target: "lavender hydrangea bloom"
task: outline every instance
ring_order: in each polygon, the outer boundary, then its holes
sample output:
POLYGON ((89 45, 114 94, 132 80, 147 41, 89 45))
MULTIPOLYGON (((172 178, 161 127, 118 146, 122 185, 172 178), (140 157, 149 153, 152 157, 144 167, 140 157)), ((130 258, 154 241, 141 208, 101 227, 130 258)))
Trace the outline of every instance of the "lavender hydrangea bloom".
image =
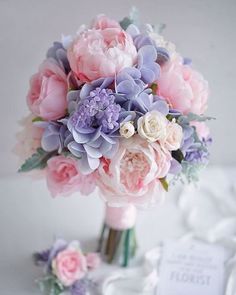
POLYGON ((70 294, 73 295, 86 295, 87 293, 88 286, 89 284, 87 280, 86 279, 82 279, 77 281, 70 287, 70 294))
POLYGON ((183 64, 186 65, 191 65, 192 64, 192 60, 189 58, 185 57, 184 59, 183 57, 183 64))
POLYGON ((157 52, 154 46, 152 45, 145 45, 138 50, 138 63, 137 68, 140 70, 141 74, 141 78, 146 84, 150 84, 158 80, 160 72, 160 67, 158 63, 156 63, 157 57, 157 52))
POLYGON ((183 131, 183 139, 182 141, 181 148, 180 148, 184 156, 186 153, 191 147, 194 143, 194 131, 195 131, 193 127, 188 125, 182 125, 183 131))
POLYGON ((149 111, 157 110, 166 115, 168 114, 169 110, 168 104, 163 100, 157 96, 152 96, 152 90, 142 81, 141 77, 141 73, 139 69, 135 68, 125 68, 117 75, 116 82, 116 102, 120 104, 125 110, 130 111, 135 111, 137 115, 136 119, 138 119, 138 116, 142 115, 149 111))
POLYGON ((156 56, 154 60, 153 61, 162 66, 162 65, 168 61, 169 61, 170 57, 169 53, 168 53, 167 49, 164 48, 156 45, 155 41, 150 38, 147 34, 141 34, 140 31, 137 26, 136 26, 132 24, 127 28, 128 33, 133 37, 133 40, 137 50, 139 51, 142 48, 148 46, 149 46, 150 49, 152 47, 156 52, 156 56))
POLYGON ((208 163, 210 154, 207 148, 212 141, 212 139, 210 138, 206 139, 203 139, 202 142, 202 146, 199 150, 199 148, 192 148, 187 151, 185 156, 185 160, 191 163, 199 163, 206 164, 208 163))
POLYGON ((63 148, 66 148, 70 140, 70 133, 66 125, 61 122, 47 122, 49 123, 44 122, 41 126, 45 128, 45 129, 43 133, 41 141, 41 145, 44 150, 48 152, 51 152, 56 150, 60 153, 62 152, 63 148))
POLYGON ((172 158, 171 163, 170 169, 169 169, 168 173, 175 175, 179 174, 182 170, 182 166, 181 163, 179 163, 176 159, 172 158))
POLYGON ((47 264, 49 258, 50 250, 49 248, 48 250, 40 251, 42 252, 37 252, 33 254, 34 263, 38 266, 43 266, 47 264))
POLYGON ((71 69, 70 68, 69 62, 67 57, 67 53, 61 42, 54 42, 52 47, 49 48, 47 52, 47 58, 53 58, 58 64, 65 72, 67 74, 69 73, 71 69))
POLYGON ((192 163, 205 164, 208 162, 209 156, 209 152, 207 148, 211 142, 211 138, 207 139, 204 139, 200 140, 196 132, 195 128, 187 124, 182 126, 183 130, 183 139, 181 147, 181 150, 184 156, 184 160, 187 162, 192 163))
POLYGON ((36 265, 45 266, 46 266, 46 270, 49 274, 51 271, 51 266, 52 260, 56 257, 59 252, 65 250, 68 245, 68 244, 65 240, 61 239, 57 239, 51 248, 40 252, 37 252, 33 254, 33 258, 36 265))
POLYGON ((151 92, 151 89, 147 87, 147 85, 143 82, 141 78, 141 71, 135 68, 125 68, 117 75, 116 82, 116 102, 120 104, 123 108, 129 111, 131 110, 138 109, 145 111, 144 110, 142 106, 142 101, 145 101, 148 97, 151 92))
POLYGON ((81 96, 77 99, 78 105, 74 112, 70 116, 67 123, 68 128, 74 138, 67 146, 71 153, 77 157, 80 157, 78 164, 82 173, 88 174, 98 168, 100 162, 100 158, 104 156, 109 158, 113 156, 118 147, 118 139, 116 136, 116 132, 119 128, 119 120, 121 112, 121 108, 119 104, 115 103, 115 97, 112 90, 99 87, 92 90, 93 86, 91 85, 85 85, 80 92, 76 92, 81 96))
POLYGON ((150 45, 155 47, 155 43, 149 36, 144 34, 140 34, 139 30, 137 33, 138 34, 134 34, 133 32, 133 38, 134 44, 137 50, 141 49, 143 46, 150 45))
POLYGON ((166 49, 162 47, 156 47, 157 53, 157 57, 156 62, 161 66, 162 66, 167 62, 170 60, 170 56, 167 50, 168 49, 166 49))

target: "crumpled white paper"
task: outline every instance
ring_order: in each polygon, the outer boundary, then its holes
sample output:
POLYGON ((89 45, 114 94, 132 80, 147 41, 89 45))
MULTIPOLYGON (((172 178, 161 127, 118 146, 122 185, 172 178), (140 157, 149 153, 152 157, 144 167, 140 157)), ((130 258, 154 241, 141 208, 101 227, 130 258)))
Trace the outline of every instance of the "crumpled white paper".
MULTIPOLYGON (((189 233, 180 239, 182 242, 186 242, 190 239, 199 239, 208 243, 217 243, 227 248, 235 254, 228 260, 226 265, 227 281, 226 291, 224 295, 236 295, 236 185, 233 183, 236 175, 236 169, 228 173, 220 169, 210 168, 205 171, 197 188, 193 186, 187 186, 180 195, 178 204, 183 213, 184 220, 189 233)), ((154 295, 158 287, 160 258, 162 254, 162 246, 160 245, 148 251, 144 254, 143 262, 136 267, 127 269, 104 265, 97 274, 93 274, 93 278, 97 283, 97 294, 108 295, 133 294, 154 295)))
POLYGON ((211 242, 220 241, 222 240, 234 245, 236 241, 236 186, 232 178, 234 174, 236 178, 236 169, 228 173, 224 170, 211 168, 213 169, 205 170, 202 176, 197 188, 192 185, 187 186, 182 192, 179 199, 179 207, 182 211, 187 227, 197 236, 211 242))
POLYGON ((236 185, 235 181, 236 177, 236 169, 222 169, 213 167, 204 171, 197 189, 192 185, 187 186, 182 192, 179 198, 179 208, 182 210, 184 219, 187 227, 197 237, 209 242, 219 243, 226 247, 228 247, 234 251, 235 255, 229 262, 228 267, 228 282, 225 295, 236 295, 236 185))
MULTIPOLYGON (((97 282, 97 294, 104 295, 136 294, 151 295, 155 295, 158 287, 159 275, 159 268, 162 255, 162 247, 161 245, 150 250, 145 253, 143 263, 138 267, 125 269, 121 268, 113 267, 111 269, 107 266, 104 266, 103 272, 100 271, 99 273, 92 278, 97 282)), ((225 293, 224 295, 236 295, 236 255, 235 255, 229 259, 225 265, 225 269, 227 277, 227 281, 225 293)), ((197 239, 194 235, 190 233, 177 241, 183 243, 188 243, 190 240, 197 239)), ((203 242, 209 242, 202 239, 203 242)), ((229 249, 232 250, 232 247, 229 249)), ((226 247, 226 245, 222 245, 226 247)))

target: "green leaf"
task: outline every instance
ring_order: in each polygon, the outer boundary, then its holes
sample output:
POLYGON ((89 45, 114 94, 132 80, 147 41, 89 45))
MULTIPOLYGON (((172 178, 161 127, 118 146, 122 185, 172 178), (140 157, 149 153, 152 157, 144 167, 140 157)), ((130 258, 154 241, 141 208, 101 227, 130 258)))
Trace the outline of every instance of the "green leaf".
POLYGON ((121 20, 123 21, 120 21, 120 25, 124 31, 125 30, 127 29, 129 25, 133 23, 131 19, 128 17, 126 17, 121 20))
POLYGON ((42 169, 46 167, 48 159, 53 155, 57 153, 55 152, 51 152, 49 153, 45 151, 42 148, 38 148, 36 152, 31 157, 27 159, 23 165, 21 167, 18 172, 28 172, 34 169, 42 169))
POLYGON ((139 23, 139 13, 137 8, 133 6, 131 9, 129 16, 130 17, 125 17, 121 22, 120 20, 120 24, 122 28, 122 29, 126 30, 130 24, 138 25, 139 23))
POLYGON ((58 284, 57 278, 54 276, 50 275, 40 279, 37 282, 39 286, 40 290, 40 291, 46 295, 57 295, 61 294, 64 290, 64 288, 58 284))
POLYGON ((184 158, 184 156, 181 150, 179 149, 175 151, 172 151, 172 157, 178 161, 180 164, 184 158))
POLYGON ((161 178, 159 179, 162 185, 166 192, 168 192, 169 185, 167 181, 166 182, 166 178, 161 178))
POLYGON ((156 83, 152 83, 150 87, 152 90, 152 94, 155 95, 157 94, 158 86, 156 83))
POLYGON ((40 117, 34 117, 36 118, 32 119, 33 124, 34 122, 38 122, 45 121, 40 117))
POLYGON ((165 117, 171 122, 174 118, 175 118, 175 117, 169 114, 165 117))

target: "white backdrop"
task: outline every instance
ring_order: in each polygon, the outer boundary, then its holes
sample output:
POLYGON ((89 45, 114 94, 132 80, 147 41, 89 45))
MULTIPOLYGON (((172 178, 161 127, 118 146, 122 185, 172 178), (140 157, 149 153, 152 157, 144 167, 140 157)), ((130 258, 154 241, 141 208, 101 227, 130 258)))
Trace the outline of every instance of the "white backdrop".
POLYGON ((36 71, 52 41, 60 39, 61 33, 69 34, 74 33, 82 23, 88 23, 92 17, 99 13, 104 13, 112 17, 120 19, 129 12, 133 4, 140 10, 144 22, 157 23, 166 23, 167 27, 163 35, 177 44, 177 49, 185 56, 192 57, 196 68, 200 70, 209 81, 211 90, 208 114, 217 117, 217 121, 211 123, 212 133, 214 140, 214 144, 212 148, 212 163, 219 164, 236 164, 235 141, 235 122, 236 98, 235 94, 236 68, 236 37, 235 33, 236 21, 236 0, 151 0, 145 1, 119 0, 115 1, 105 0, 88 0, 84 1, 78 0, 0 0, 0 98, 1 102, 0 113, 1 154, 0 177, 10 175, 17 170, 17 158, 10 153, 15 141, 14 135, 18 128, 17 121, 27 113, 25 98, 28 88, 28 82, 30 75, 36 71))

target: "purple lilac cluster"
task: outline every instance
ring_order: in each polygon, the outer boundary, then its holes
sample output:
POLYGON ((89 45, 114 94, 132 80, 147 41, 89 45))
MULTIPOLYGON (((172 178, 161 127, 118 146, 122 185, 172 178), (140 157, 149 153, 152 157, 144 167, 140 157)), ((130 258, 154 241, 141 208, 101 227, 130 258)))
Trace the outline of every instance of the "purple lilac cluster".
POLYGON ((102 89, 98 87, 96 89, 90 92, 89 96, 80 102, 77 109, 73 114, 70 119, 70 125, 79 133, 86 134, 86 129, 88 134, 92 133, 96 129, 101 127, 101 131, 107 134, 115 128, 119 127, 118 119, 121 109, 120 105, 115 103, 115 97, 111 89, 102 89))

